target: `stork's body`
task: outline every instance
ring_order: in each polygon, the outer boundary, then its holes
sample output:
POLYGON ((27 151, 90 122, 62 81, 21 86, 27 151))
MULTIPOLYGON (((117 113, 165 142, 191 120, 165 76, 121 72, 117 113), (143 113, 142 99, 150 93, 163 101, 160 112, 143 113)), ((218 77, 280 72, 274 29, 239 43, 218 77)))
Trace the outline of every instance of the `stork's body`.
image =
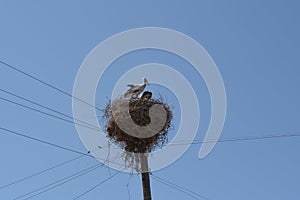
POLYGON ((126 93, 124 95, 125 98, 138 97, 138 95, 142 93, 144 90, 147 84, 149 84, 146 78, 143 79, 144 83, 142 84, 129 84, 126 86, 130 87, 126 93))

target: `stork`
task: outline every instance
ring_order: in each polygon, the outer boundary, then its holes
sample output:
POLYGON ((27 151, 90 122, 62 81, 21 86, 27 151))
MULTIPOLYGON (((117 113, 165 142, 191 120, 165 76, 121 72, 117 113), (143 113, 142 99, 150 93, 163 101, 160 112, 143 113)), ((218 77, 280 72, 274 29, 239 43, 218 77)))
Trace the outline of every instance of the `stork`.
POLYGON ((138 97, 139 94, 142 93, 148 83, 147 78, 143 78, 143 84, 129 84, 126 86, 130 87, 124 95, 125 98, 133 97, 135 97, 133 96, 138 97))

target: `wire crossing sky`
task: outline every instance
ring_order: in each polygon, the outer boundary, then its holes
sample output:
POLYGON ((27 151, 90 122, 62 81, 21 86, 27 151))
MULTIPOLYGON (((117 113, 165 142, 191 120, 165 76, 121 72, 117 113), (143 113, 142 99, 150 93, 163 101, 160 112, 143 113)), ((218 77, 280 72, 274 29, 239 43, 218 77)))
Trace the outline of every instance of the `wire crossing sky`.
MULTIPOLYGON (((100 165, 96 165, 66 178, 60 180, 38 189, 20 196, 15 199, 23 198, 23 196, 27 196, 36 192, 42 189, 42 191, 26 198, 30 198, 38 195, 48 191, 63 184, 68 182, 89 172, 94 169, 100 165), (72 178, 69 181, 68 178, 72 178)), ((240 138, 236 138, 222 139, 217 142, 228 142, 248 140, 268 139, 272 138, 293 137, 300 136, 300 134, 282 134, 280 135, 275 135, 255 136, 240 138)), ((75 160, 85 155, 89 155, 88 153, 64 162, 49 168, 41 171, 29 176, 0 187, 0 189, 7 187, 35 176, 46 172, 57 167, 59 167, 67 163, 75 160)), ((198 199, 198 197, 201 199, 208 199, 201 196, 189 190, 168 182, 168 181, 162 179, 153 175, 156 180, 162 183, 179 190, 190 195, 194 198, 198 199)), ((39 106, 46 109, 67 117, 73 119, 73 118, 65 114, 42 105, 35 102, 2 89, 1 91, 18 98, 39 106)), ((25 137, 44 143, 67 150, 70 149, 53 144, 34 138, 29 137, 23 134, 17 133, 13 131, 7 129, 1 128, 2 130, 25 137)), ((114 175, 106 179, 85 192, 77 196, 75 199, 77 199, 83 196, 102 184, 117 174, 116 172, 114 175)), ((18 104, 15 102, 2 98, 1 99, 14 103, 17 105, 25 106, 22 104, 18 104)), ((195 140, 192 144, 196 144, 203 143, 203 141, 199 141, 195 140)), ((176 145, 181 145, 185 143, 183 143, 173 144, 176 145)), ((34 110, 40 112, 49 115, 39 110, 34 110)))
MULTIPOLYGON (((73 119, 72 106, 72 95, 74 81, 79 67, 89 53, 101 42, 113 35, 133 28, 150 27, 159 27, 171 29, 184 33, 202 45, 216 63, 224 81, 227 97, 227 112, 225 124, 221 137, 213 150, 205 159, 199 160, 197 155, 207 129, 211 115, 209 94, 203 78, 196 73, 191 64, 173 54, 161 51, 148 49, 129 53, 115 60, 105 72, 97 87, 95 103, 98 116, 109 100, 114 85, 122 75, 134 67, 147 63, 159 63, 170 66, 185 76, 193 87, 199 101, 200 115, 199 127, 196 138, 181 158, 171 165, 154 173, 151 180, 153 199, 223 199, 270 199, 274 200, 289 199, 297 199, 300 194, 298 187, 300 162, 299 151, 300 134, 299 115, 300 111, 299 76, 300 29, 298 25, 300 3, 296 1, 255 1, 247 2, 230 0, 225 2, 219 1, 161 2, 157 1, 145 2, 138 1, 126 2, 81 2, 67 1, 35 2, 29 1, 16 3, 11 1, 2 2, 0 9, 1 32, 0 37, 0 144, 1 160, 0 199, 13 199, 28 193, 23 199, 29 198, 36 199, 108 199, 142 199, 141 178, 130 178, 130 188, 127 181, 131 174, 119 173, 102 166, 88 151, 106 151, 110 145, 96 149, 86 149, 82 144, 77 133, 74 123, 102 132, 102 127, 95 127, 86 120, 73 119), (100 165, 96 171, 89 167, 100 165), (90 173, 81 171, 90 168, 90 173), (46 187, 35 192, 29 193, 45 186, 46 187)), ((153 84, 149 78, 150 85, 146 88, 153 93, 153 98, 163 95, 174 110, 174 126, 170 134, 171 141, 180 126, 180 103, 168 88, 153 84)), ((173 145, 182 145, 188 142, 183 140, 173 145)))

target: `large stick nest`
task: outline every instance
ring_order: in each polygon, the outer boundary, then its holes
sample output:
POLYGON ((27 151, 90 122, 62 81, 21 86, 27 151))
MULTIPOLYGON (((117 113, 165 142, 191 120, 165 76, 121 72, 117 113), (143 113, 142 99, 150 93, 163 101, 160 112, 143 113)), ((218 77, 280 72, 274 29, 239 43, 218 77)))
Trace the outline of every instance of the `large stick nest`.
POLYGON ((171 126, 172 112, 167 104, 161 99, 141 99, 139 98, 127 100, 122 98, 117 99, 108 103, 104 110, 104 117, 106 120, 105 132, 106 132, 108 138, 114 143, 128 152, 135 153, 149 153, 157 148, 161 148, 165 142, 167 142, 168 131, 171 126), (150 137, 142 138, 136 137, 129 134, 120 129, 114 117, 117 115, 122 117, 122 112, 127 112, 128 106, 127 108, 129 102, 129 113, 131 118, 136 125, 143 126, 150 124, 151 120, 149 116, 149 110, 154 104, 162 105, 166 112, 166 121, 162 129, 154 135, 150 137))

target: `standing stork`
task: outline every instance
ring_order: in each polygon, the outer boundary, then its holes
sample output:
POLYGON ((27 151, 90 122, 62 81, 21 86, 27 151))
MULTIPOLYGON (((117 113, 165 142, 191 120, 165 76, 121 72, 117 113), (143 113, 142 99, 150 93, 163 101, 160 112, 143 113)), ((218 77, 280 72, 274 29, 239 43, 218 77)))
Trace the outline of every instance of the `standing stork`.
POLYGON ((147 84, 149 84, 147 80, 147 78, 143 78, 143 84, 129 84, 126 86, 130 87, 124 95, 125 98, 136 97, 138 97, 139 94, 143 92, 147 84))

